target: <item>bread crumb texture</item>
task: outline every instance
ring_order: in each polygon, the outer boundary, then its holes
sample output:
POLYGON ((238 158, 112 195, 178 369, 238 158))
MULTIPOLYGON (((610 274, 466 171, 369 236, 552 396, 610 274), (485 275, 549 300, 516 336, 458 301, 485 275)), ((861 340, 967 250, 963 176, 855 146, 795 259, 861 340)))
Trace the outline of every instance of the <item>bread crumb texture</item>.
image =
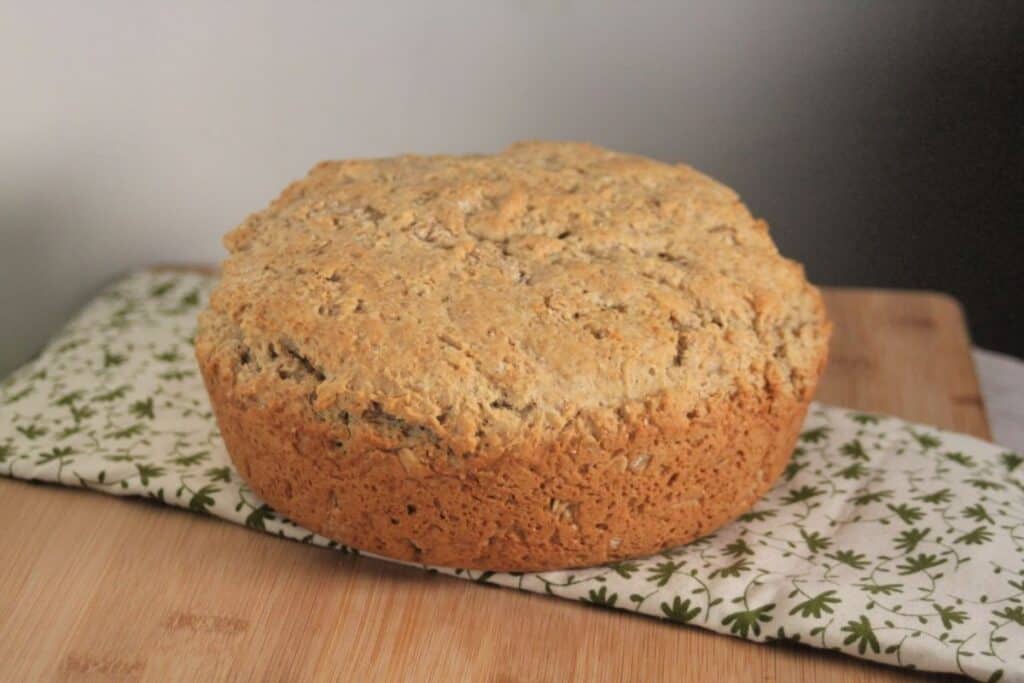
POLYGON ((440 156, 323 162, 224 238, 230 254, 197 334, 196 353, 230 455, 253 489, 282 513, 330 538, 374 553, 424 563, 498 570, 535 570, 594 564, 659 551, 704 535, 746 510, 776 479, 788 458, 825 359, 829 328, 819 293, 805 280, 801 266, 780 256, 763 221, 754 219, 733 191, 685 165, 669 165, 584 144, 530 142, 491 156, 440 156))

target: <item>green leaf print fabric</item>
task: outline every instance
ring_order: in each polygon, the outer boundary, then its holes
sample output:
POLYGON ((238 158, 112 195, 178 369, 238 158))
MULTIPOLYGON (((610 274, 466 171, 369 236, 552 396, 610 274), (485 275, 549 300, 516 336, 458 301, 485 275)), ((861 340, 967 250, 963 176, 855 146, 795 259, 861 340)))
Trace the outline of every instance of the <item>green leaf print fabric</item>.
MULTIPOLYGON (((980 680, 1024 680, 1024 458, 980 440, 886 417, 814 404, 792 460, 777 486, 751 511, 710 537, 651 557, 581 570, 518 574, 436 569, 446 574, 632 612, 759 641, 788 640, 908 668, 961 673, 980 680)), ((210 275, 145 271, 116 283, 79 314, 30 364, 16 372, 0 388, 0 474, 86 488, 118 495, 144 496, 290 539, 354 552, 300 528, 265 505, 239 479, 224 450, 190 348, 197 314, 214 282, 210 275)))

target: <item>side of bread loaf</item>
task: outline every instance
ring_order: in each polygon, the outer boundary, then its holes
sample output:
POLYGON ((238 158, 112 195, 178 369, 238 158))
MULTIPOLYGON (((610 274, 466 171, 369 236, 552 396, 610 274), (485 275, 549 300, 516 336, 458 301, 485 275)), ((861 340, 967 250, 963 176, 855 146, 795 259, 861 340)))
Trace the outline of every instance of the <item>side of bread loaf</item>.
POLYGON ((656 400, 624 410, 623 420, 612 429, 598 431, 582 414, 562 432, 536 441, 528 451, 520 444, 507 451, 497 449, 472 459, 452 458, 444 445, 382 412, 352 417, 343 428, 317 418, 301 391, 259 399, 259 394, 238 395, 231 368, 207 363, 203 372, 230 455, 243 477, 270 505, 305 527, 356 548, 412 562, 495 570, 540 570, 588 565, 649 554, 699 538, 745 511, 771 487, 787 463, 808 405, 794 397, 773 398, 751 393, 711 400, 681 416, 670 403, 656 400))

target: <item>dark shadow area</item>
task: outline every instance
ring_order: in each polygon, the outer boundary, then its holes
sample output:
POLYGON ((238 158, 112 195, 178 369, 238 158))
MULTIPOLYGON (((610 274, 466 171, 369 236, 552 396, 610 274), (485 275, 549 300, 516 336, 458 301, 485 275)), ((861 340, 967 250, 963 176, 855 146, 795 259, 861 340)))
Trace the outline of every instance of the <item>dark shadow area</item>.
POLYGON ((1024 265, 1024 41, 1024 5, 1019 3, 935 4, 918 13, 916 25, 895 27, 878 35, 878 53, 859 63, 847 62, 830 71, 847 77, 809 88, 806 106, 817 112, 814 127, 777 145, 765 164, 719 168, 721 176, 741 191, 754 212, 767 218, 782 252, 805 263, 810 277, 819 284, 928 289, 951 293, 965 305, 975 344, 1024 357, 1024 265), (910 35, 912 44, 899 61, 886 52, 910 35))

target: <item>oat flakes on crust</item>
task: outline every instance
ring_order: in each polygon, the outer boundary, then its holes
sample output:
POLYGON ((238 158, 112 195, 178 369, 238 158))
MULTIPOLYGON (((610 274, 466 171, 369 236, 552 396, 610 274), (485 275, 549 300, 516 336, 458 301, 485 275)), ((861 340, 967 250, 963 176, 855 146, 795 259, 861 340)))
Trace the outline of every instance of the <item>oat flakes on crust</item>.
POLYGON ((281 511, 319 532, 370 551, 417 561, 497 569, 534 569, 587 564, 658 550, 707 532, 745 510, 779 476, 824 363, 829 329, 820 297, 798 265, 779 256, 762 221, 754 219, 732 191, 686 166, 672 166, 577 143, 521 143, 496 156, 420 157, 322 163, 225 238, 230 255, 197 334, 197 354, 229 451, 254 489, 281 511))

